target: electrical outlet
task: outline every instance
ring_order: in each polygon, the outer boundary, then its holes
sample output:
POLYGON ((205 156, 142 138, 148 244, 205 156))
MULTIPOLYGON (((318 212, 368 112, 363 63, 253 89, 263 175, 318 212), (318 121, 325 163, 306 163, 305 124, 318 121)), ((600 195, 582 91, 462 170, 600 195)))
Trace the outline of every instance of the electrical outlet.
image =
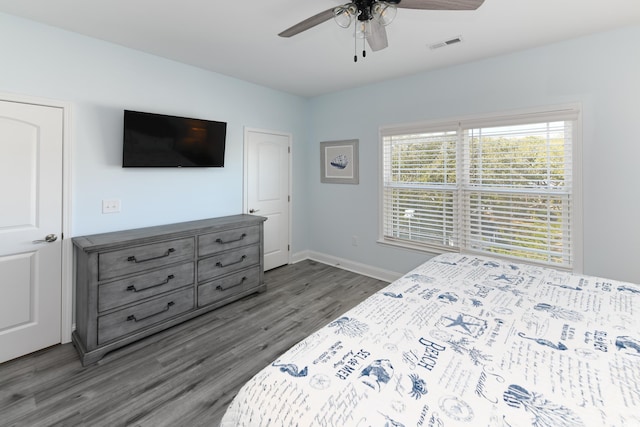
POLYGON ((102 212, 103 214, 114 213, 119 213, 121 209, 120 200, 118 199, 111 199, 107 200, 103 200, 102 203, 102 212))
POLYGON ((352 236, 352 245, 354 246, 358 246, 358 236, 352 236))

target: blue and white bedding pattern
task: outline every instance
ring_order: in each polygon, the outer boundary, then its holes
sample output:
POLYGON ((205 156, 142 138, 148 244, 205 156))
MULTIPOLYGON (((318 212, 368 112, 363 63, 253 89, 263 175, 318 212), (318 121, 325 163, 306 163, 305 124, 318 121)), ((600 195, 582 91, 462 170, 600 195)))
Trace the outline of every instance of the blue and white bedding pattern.
POLYGON ((640 285, 636 285, 489 258, 462 254, 443 254, 423 264, 291 348, 244 385, 227 410, 220 426, 328 426, 332 427, 471 426, 529 426, 544 427, 613 426, 640 426, 640 285))

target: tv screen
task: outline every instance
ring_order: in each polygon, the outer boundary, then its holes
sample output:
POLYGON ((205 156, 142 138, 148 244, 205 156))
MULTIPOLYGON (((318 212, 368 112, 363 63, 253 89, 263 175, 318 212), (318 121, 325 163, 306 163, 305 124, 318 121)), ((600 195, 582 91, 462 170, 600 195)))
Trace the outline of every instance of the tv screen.
POLYGON ((223 167, 226 137, 226 122, 222 122, 124 110, 123 167, 223 167))

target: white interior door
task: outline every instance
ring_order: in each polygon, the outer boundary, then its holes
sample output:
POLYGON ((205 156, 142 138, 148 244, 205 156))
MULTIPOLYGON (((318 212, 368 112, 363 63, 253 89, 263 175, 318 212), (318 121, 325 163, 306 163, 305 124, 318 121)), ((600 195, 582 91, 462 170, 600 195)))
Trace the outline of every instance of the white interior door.
POLYGON ((0 100, 0 199, 0 363, 61 342, 62 236, 63 119, 63 110, 60 108, 0 100))
POLYGON ((264 227, 264 255, 265 271, 289 263, 289 223, 290 219, 289 208, 289 157, 290 135, 250 129, 245 132, 245 212, 267 217, 264 227))

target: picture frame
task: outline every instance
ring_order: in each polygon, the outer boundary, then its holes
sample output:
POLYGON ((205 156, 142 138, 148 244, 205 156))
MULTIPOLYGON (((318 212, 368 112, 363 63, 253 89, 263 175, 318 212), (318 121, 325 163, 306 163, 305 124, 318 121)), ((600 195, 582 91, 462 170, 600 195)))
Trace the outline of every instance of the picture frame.
POLYGON ((358 157, 359 139, 352 139, 350 140, 328 141, 320 142, 320 157, 321 183, 352 184, 359 184, 359 172, 358 157))

